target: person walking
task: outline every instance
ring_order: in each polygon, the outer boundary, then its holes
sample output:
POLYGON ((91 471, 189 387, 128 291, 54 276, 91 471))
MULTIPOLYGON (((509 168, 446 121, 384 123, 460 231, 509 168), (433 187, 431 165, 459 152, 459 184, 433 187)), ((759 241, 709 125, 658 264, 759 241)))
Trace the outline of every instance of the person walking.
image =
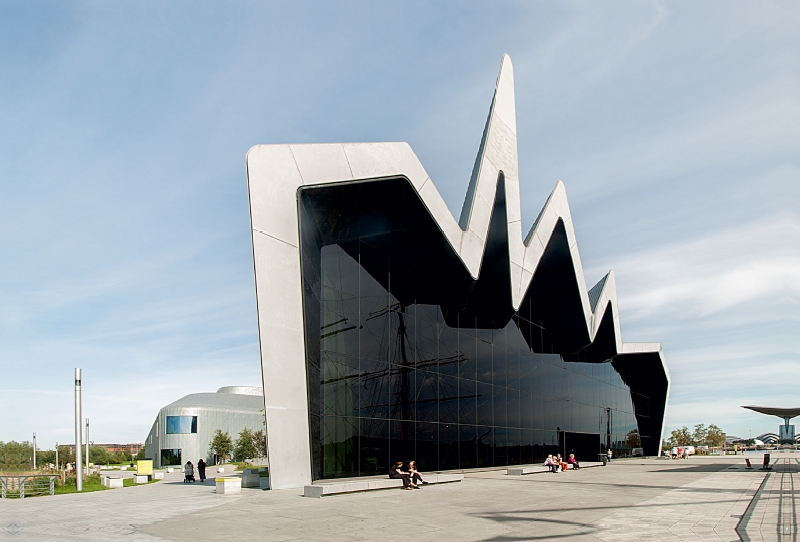
POLYGON ((184 468, 184 472, 185 476, 184 483, 191 482, 195 482, 194 473, 194 467, 191 461, 187 461, 187 462, 184 468))
POLYGON ((607 461, 610 463, 612 459, 612 451, 610 447, 607 451, 607 461))
POLYGON ((206 478, 205 474, 206 464, 202 458, 198 461, 197 468, 199 477, 202 484, 204 482, 206 478))

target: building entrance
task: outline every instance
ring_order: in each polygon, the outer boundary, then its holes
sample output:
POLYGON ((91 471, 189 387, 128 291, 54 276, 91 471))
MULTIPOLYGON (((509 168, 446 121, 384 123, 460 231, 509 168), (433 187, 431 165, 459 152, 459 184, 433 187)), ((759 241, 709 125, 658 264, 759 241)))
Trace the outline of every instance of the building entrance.
POLYGON ((182 453, 182 449, 161 449, 161 466, 164 467, 165 466, 182 465, 182 458, 181 460, 182 453))
POLYGON ((570 454, 575 454, 577 461, 597 461, 597 457, 600 452, 600 435, 595 433, 560 432, 560 449, 563 457, 568 458, 570 454))

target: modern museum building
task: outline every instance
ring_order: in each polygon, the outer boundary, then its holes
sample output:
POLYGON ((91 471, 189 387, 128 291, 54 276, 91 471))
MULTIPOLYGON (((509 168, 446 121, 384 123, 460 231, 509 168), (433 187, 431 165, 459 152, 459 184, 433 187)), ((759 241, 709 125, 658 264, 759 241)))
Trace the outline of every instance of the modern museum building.
POLYGON ((522 235, 513 71, 509 57, 504 56, 461 215, 456 219, 407 143, 356 143, 305 145, 259 145, 248 151, 247 162, 270 477, 272 488, 298 487, 322 479, 387 474, 392 461, 416 460, 421 471, 444 471, 538 463, 551 453, 575 453, 578 459, 594 460, 610 448, 615 456, 659 454, 670 379, 659 343, 624 343, 621 338, 613 271, 587 289, 564 185, 559 181, 526 236, 522 235))
POLYGON ((155 467, 180 466, 189 461, 196 465, 199 459, 215 465, 217 459, 209 445, 217 430, 227 433, 233 441, 243 429, 258 431, 264 428, 264 402, 261 388, 246 386, 226 386, 220 388, 214 393, 194 393, 181 398, 160 409, 145 441, 145 458, 153 459, 155 467))

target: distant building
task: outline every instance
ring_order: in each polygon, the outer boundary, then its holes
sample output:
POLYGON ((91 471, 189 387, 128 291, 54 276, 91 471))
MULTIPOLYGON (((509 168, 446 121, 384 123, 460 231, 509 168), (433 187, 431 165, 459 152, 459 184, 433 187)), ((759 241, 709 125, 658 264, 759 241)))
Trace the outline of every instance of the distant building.
POLYGON ((209 445, 217 429, 227 433, 235 440, 239 432, 246 428, 256 431, 264 429, 264 402, 262 388, 242 386, 221 387, 214 393, 200 393, 188 395, 166 406, 161 408, 145 442, 145 457, 153 460, 156 467, 181 465, 191 460, 195 465, 200 458, 210 463, 216 462, 209 445))
MULTIPOLYGON (((756 440, 761 441, 766 445, 772 445, 780 443, 779 435, 775 433, 769 432, 762 434, 755 437, 756 440)), ((794 444, 800 444, 800 435, 794 436, 794 444)))
MULTIPOLYGON (((99 443, 91 442, 90 445, 93 448, 102 448, 111 453, 121 452, 132 455, 138 454, 140 450, 144 448, 144 443, 129 443, 125 444, 113 443, 99 443)), ((74 454, 75 444, 63 444, 58 447, 68 447, 74 454)))
POLYGON ((122 452, 130 455, 134 455, 138 454, 140 450, 144 448, 144 443, 136 443, 120 444, 114 443, 102 444, 92 443, 92 446, 103 447, 107 452, 111 453, 122 452))

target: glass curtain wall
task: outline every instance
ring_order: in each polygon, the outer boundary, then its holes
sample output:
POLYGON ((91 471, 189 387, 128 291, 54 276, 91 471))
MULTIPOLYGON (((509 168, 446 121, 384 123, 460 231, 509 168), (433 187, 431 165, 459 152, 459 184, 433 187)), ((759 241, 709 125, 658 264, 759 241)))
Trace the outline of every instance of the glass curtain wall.
POLYGON ((439 305, 400 302, 392 294, 391 255, 386 253, 386 276, 377 280, 358 265, 361 251, 367 249, 372 259, 379 248, 366 237, 348 244, 347 252, 337 244, 321 247, 319 286, 319 367, 308 374, 319 375, 318 389, 309 390, 315 479, 387 474, 391 462, 415 460, 422 471, 493 467, 541 462, 547 454, 564 452, 564 435, 580 433, 597 443, 597 450, 582 448, 584 460, 610 446, 617 456, 629 455, 632 449, 641 447, 630 391, 610 363, 565 362, 558 354, 534 353, 524 339, 523 328, 529 338, 537 326, 518 313, 501 329, 476 329, 475 323, 458 319, 456 327, 446 325, 439 305))

